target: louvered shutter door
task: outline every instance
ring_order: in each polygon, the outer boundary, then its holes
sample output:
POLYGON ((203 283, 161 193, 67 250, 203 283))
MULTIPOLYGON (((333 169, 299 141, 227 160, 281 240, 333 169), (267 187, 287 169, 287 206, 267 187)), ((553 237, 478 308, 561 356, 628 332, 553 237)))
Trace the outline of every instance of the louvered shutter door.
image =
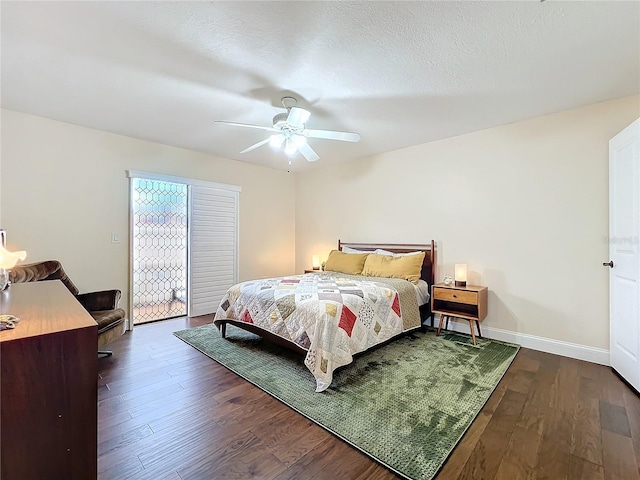
POLYGON ((239 192, 199 186, 190 186, 189 249, 189 293, 188 316, 194 316, 215 313, 220 302, 226 291, 238 281, 238 214, 239 192))

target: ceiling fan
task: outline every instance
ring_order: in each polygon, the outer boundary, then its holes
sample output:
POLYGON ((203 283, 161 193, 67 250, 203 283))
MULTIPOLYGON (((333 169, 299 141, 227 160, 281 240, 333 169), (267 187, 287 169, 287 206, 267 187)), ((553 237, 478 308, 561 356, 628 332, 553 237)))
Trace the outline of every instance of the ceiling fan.
POLYGON ((264 130, 275 133, 269 137, 247 148, 239 153, 246 153, 268 143, 275 148, 280 148, 284 146, 285 153, 291 158, 298 151, 310 162, 316 161, 320 158, 307 142, 307 138, 317 138, 353 142, 360 141, 360 135, 355 133, 325 130, 306 129, 305 125, 311 114, 308 110, 296 106, 298 101, 292 97, 283 97, 282 102, 283 106, 287 109, 287 113, 281 113, 274 115, 272 127, 226 121, 215 121, 223 124, 264 130))

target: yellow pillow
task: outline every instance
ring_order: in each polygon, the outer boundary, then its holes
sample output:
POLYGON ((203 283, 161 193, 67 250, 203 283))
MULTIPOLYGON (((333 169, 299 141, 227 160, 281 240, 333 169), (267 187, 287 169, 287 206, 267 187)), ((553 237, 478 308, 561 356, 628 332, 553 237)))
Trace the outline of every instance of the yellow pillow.
POLYGON ((366 259, 369 254, 367 253, 362 254, 348 253, 344 253, 337 250, 332 250, 326 262, 325 269, 329 271, 339 272, 349 274, 357 275, 361 274, 366 259))
POLYGON ((416 285, 420 277, 425 252, 418 254, 395 257, 387 255, 371 254, 367 257, 363 268, 362 275, 404 279, 410 281, 416 285))

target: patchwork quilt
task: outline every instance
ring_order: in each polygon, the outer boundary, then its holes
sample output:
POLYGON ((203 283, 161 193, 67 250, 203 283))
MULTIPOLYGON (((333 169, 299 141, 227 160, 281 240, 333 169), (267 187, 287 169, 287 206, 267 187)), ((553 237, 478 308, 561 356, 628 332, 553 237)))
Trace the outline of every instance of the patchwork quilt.
POLYGON ((317 384, 316 392, 321 392, 331 385, 334 370, 352 362, 353 355, 420 325, 420 315, 414 286, 406 280, 348 275, 332 272, 323 272, 294 276, 273 278, 240 283, 229 289, 219 305, 214 320, 228 319, 249 323, 297 344, 308 352, 305 359, 305 364, 314 376, 317 384))

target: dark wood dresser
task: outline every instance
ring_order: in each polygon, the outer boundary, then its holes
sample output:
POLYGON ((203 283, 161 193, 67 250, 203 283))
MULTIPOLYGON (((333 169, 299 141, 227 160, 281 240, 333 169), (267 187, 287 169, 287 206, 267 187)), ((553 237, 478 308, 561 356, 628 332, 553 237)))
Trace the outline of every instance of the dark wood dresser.
POLYGON ((15 329, 0 331, 0 479, 5 480, 44 480, 48 479, 91 480, 97 479, 97 324, 59 280, 17 284, 0 293, 0 313, 14 315, 21 318, 15 329))

